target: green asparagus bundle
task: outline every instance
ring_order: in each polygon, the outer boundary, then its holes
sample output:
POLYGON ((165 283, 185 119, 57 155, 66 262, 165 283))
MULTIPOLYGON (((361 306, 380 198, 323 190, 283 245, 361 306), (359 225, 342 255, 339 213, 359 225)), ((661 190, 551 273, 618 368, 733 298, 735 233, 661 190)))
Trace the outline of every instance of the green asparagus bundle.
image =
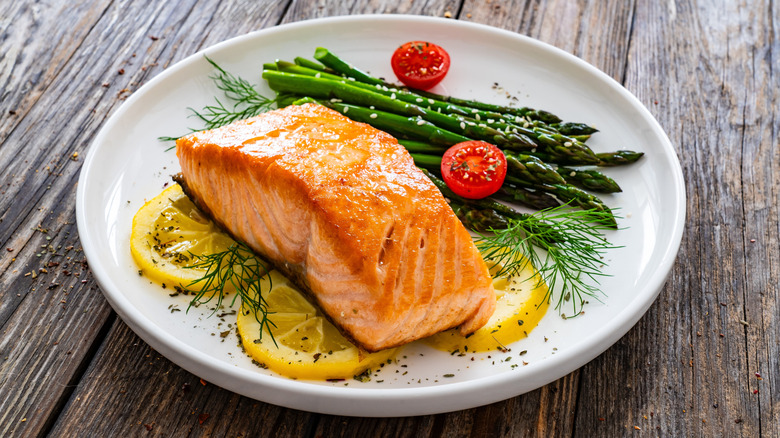
MULTIPOLYGON (((463 107, 401 89, 349 80, 332 74, 286 62, 277 61, 276 66, 266 66, 262 75, 271 88, 280 93, 294 93, 298 95, 326 99, 336 99, 356 105, 360 105, 394 113, 420 117, 450 131, 464 135, 472 139, 487 141, 502 148, 542 154, 549 162, 565 164, 600 165, 602 160, 580 140, 596 130, 583 124, 576 123, 548 125, 538 120, 531 120, 515 114, 488 112, 479 109, 463 107), (576 132, 575 136, 569 136, 557 130, 555 126, 562 127, 568 132, 576 132)), ((543 112, 526 109, 525 114, 539 114, 543 112)))
POLYGON ((559 164, 602 165, 628 164, 640 158, 642 154, 623 151, 619 154, 595 154, 583 143, 596 129, 581 123, 562 123, 559 118, 547 112, 525 108, 519 109, 486 104, 400 88, 358 70, 325 49, 318 49, 314 57, 330 65, 326 67, 297 57, 295 63, 278 61, 273 65, 267 65, 263 73, 270 86, 313 97, 339 99, 339 93, 346 93, 344 86, 355 88, 360 88, 367 93, 354 101, 346 99, 350 103, 388 110, 394 112, 400 107, 384 99, 374 100, 380 94, 412 105, 403 107, 398 114, 416 115, 457 133, 468 131, 465 135, 475 139, 482 139, 500 146, 531 152, 546 161, 559 164), (342 82, 342 87, 325 91, 329 83, 316 82, 320 80, 342 82), (302 92, 292 84, 314 87, 317 94, 302 92), (450 119, 442 118, 430 113, 449 114, 450 119), (311 76, 315 81, 304 81, 300 76, 311 76), (299 76, 285 78, 281 73, 295 74, 299 76), (462 104, 471 104, 471 107, 458 105, 452 101, 462 104), (270 70, 276 70, 280 75, 273 75, 270 70))

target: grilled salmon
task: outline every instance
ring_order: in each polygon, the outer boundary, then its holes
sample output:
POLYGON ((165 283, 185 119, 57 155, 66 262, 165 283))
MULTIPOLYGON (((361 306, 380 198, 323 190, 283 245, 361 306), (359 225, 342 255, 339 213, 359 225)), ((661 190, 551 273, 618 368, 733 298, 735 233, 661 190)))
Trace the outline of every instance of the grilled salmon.
POLYGON ((471 238, 436 187, 415 165, 409 153, 390 135, 317 104, 286 107, 213 130, 195 133, 177 140, 177 154, 186 191, 202 209, 238 239, 246 243, 309 294, 332 322, 347 336, 368 352, 398 346, 456 326, 465 335, 485 325, 495 309, 495 297, 489 272, 471 238))

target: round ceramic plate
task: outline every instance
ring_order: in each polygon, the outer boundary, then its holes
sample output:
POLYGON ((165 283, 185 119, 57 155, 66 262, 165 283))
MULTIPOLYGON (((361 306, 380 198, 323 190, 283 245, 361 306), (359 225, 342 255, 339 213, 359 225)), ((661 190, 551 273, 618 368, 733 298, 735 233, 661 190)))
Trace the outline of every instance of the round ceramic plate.
POLYGON ((203 379, 249 397, 286 407, 331 414, 363 416, 399 416, 429 414, 465 409, 509 398, 545 385, 584 365, 619 339, 637 322, 658 295, 673 264, 681 239, 685 210, 684 187, 681 170, 672 146, 660 126, 638 100, 612 79, 578 58, 536 40, 486 26, 435 18, 384 15, 343 17, 300 22, 256 32, 215 45, 172 66, 134 93, 109 119, 92 144, 80 175, 77 198, 77 217, 80 236, 89 264, 107 299, 123 320, 143 339, 164 356, 203 379), (236 317, 198 309, 187 310, 187 297, 172 297, 137 273, 128 245, 132 216, 146 200, 158 194, 179 169, 175 153, 157 137, 181 135, 198 126, 186 108, 202 108, 220 94, 208 76, 214 71, 204 58, 204 53, 228 71, 255 82, 262 93, 273 95, 259 76, 262 63, 299 56, 311 58, 316 47, 323 46, 372 74, 391 79, 390 55, 398 45, 412 39, 430 40, 444 46, 453 58, 449 76, 433 91, 498 103, 510 103, 548 110, 568 121, 586 122, 601 129, 588 142, 596 152, 628 148, 646 153, 637 164, 605 170, 625 189, 622 193, 602 197, 608 205, 619 208, 621 230, 607 234, 611 243, 621 248, 607 251, 601 289, 604 293, 603 303, 591 300, 584 315, 566 321, 551 309, 531 334, 504 353, 453 355, 415 343, 402 349, 397 361, 382 368, 370 381, 317 382, 292 380, 254 366, 237 344, 233 331, 236 317))

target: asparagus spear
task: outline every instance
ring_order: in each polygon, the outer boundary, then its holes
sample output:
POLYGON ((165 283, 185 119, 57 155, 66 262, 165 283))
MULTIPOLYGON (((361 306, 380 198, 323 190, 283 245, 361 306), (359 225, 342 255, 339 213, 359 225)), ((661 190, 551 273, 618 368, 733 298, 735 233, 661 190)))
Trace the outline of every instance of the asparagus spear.
POLYGON ((474 231, 487 231, 493 229, 503 229, 507 228, 508 222, 506 218, 495 211, 491 209, 477 208, 471 205, 450 200, 449 204, 464 226, 474 231))
POLYGON ((599 131, 595 128, 583 123, 565 122, 567 123, 556 123, 549 125, 555 129, 559 132, 565 135, 589 135, 599 131))
POLYGON ((507 161, 508 169, 508 173, 514 177, 522 180, 526 184, 534 185, 547 184, 566 184, 565 180, 554 168, 535 157, 528 155, 515 153, 510 151, 503 151, 507 161))
POLYGON ((442 155, 447 150, 447 146, 432 145, 426 142, 413 140, 403 139, 398 139, 399 144, 403 146, 411 153, 418 153, 442 155))
POLYGON ((597 155, 588 147, 582 143, 558 133, 545 132, 539 128, 533 129, 537 134, 536 139, 544 145, 541 148, 534 152, 535 156, 537 153, 544 154, 550 158, 547 159, 541 158, 545 155, 536 155, 544 161, 556 164, 564 164, 575 163, 583 165, 597 165, 600 161, 597 155))
POLYGON ((505 201, 518 203, 530 208, 538 210, 543 210, 560 206, 560 202, 553 196, 546 192, 542 191, 529 189, 519 186, 512 186, 505 184, 499 191, 491 196, 496 199, 505 201))
POLYGON ((374 77, 367 73, 354 67, 350 64, 342 60, 325 48, 319 47, 315 51, 314 57, 324 65, 331 68, 336 71, 354 79, 365 83, 383 85, 388 85, 383 81, 374 77))
POLYGON ((645 153, 625 150, 603 153, 595 153, 595 160, 591 157, 586 157, 574 154, 558 153, 553 153, 556 151, 544 150, 542 151, 538 150, 532 153, 535 156, 546 162, 565 166, 574 165, 589 165, 605 167, 630 164, 640 159, 645 153))
POLYGON ((323 99, 301 98, 294 103, 316 102, 347 115, 354 120, 372 125, 378 129, 385 131, 399 138, 410 138, 420 140, 425 140, 436 145, 448 146, 472 139, 440 128, 418 117, 407 117, 354 105, 323 99))
POLYGON ((419 167, 439 172, 441 165, 441 156, 423 154, 419 153, 410 153, 410 154, 414 160, 415 164, 419 167))
POLYGON ((294 63, 297 65, 322 72, 334 73, 336 72, 315 61, 311 60, 299 56, 294 58, 294 63))
POLYGON ((620 150, 615 152, 599 153, 596 154, 600 161, 596 165, 603 166, 612 166, 630 164, 635 162, 642 157, 645 153, 626 150, 620 150))
POLYGON ((596 170, 588 169, 575 169, 559 166, 556 170, 566 181, 577 186, 597 192, 606 193, 614 193, 622 191, 618 183, 606 175, 596 170))
MULTIPOLYGON (((291 63, 286 61, 278 60, 274 64, 275 68, 266 68, 264 64, 264 70, 277 70, 283 72, 292 73, 317 77, 320 77, 333 80, 340 81, 344 80, 344 78, 336 74, 332 71, 320 70, 312 68, 308 65, 303 65, 296 63, 291 63)), ((308 62, 312 63, 315 61, 310 61, 308 62)))

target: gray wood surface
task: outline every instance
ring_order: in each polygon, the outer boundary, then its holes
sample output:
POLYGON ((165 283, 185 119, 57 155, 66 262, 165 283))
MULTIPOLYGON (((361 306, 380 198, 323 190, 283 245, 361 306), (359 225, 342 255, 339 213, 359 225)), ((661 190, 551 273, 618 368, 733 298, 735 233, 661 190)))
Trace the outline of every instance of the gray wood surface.
POLYGON ((780 66, 780 11, 773 1, 644 1, 608 2, 553 0, 479 1, 433 0, 373 1, 163 1, 81 0, 58 2, 0 1, 0 348, 0 436, 630 436, 780 436, 780 220, 780 153, 778 149, 780 66), (202 48, 246 32, 316 17, 368 13, 421 14, 484 23, 534 37, 577 55, 619 81, 645 104, 667 132, 682 164, 687 186, 687 225, 677 260, 659 299, 628 334, 595 360, 560 380, 519 397, 471 410, 430 416, 379 419, 327 416, 277 407, 243 397, 203 381, 171 363, 139 339, 111 310, 93 279, 82 252, 75 222, 75 194, 81 165, 89 145, 105 121, 129 95, 168 66, 202 48))

